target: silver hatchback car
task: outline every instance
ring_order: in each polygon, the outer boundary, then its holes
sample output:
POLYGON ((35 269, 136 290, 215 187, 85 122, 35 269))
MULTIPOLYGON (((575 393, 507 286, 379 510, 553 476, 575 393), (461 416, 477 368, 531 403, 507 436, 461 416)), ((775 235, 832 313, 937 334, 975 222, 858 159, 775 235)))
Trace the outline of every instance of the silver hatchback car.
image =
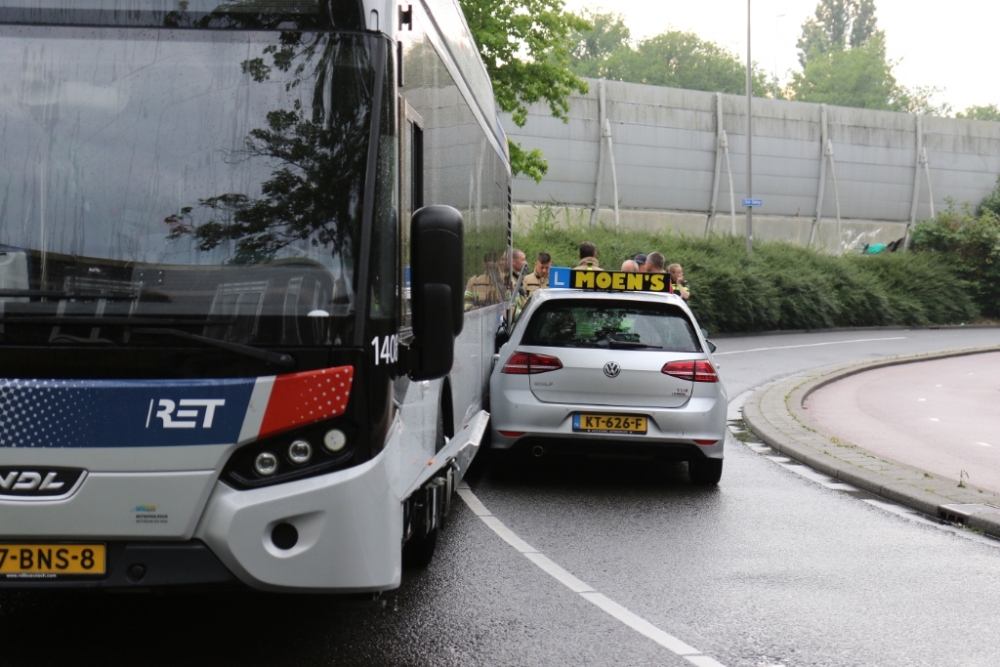
POLYGON ((667 459, 687 461, 693 483, 715 485, 721 477, 726 426, 727 397, 710 352, 714 349, 683 300, 671 294, 544 289, 535 292, 496 357, 490 383, 492 453, 504 460, 515 454, 540 456, 552 452, 645 459, 667 459))

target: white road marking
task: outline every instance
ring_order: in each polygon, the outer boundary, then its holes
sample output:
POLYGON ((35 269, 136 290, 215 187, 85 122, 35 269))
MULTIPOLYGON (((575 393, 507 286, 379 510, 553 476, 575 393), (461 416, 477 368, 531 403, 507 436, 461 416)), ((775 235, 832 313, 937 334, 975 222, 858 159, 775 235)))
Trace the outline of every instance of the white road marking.
POLYGON ((542 554, 535 552, 524 554, 527 558, 544 571, 549 574, 574 592, 579 593, 587 593, 594 592, 590 586, 577 578, 547 557, 542 554))
POLYGON ((662 630, 598 592, 589 592, 581 595, 586 599, 613 617, 676 654, 682 656, 686 656, 700 654, 701 652, 662 630))
POLYGON ((754 352, 790 349, 803 348, 843 344, 880 341, 904 340, 906 337, 899 337, 892 337, 865 339, 859 339, 843 341, 838 341, 798 345, 771 347, 749 349, 724 352, 717 352, 712 355, 714 357, 726 355, 739 354, 754 352))
POLYGON ((923 402, 927 400, 926 398, 918 398, 918 401, 923 402))
POLYGON ((459 495, 469 507, 475 515, 480 517, 485 516, 492 516, 489 511, 478 499, 467 486, 462 486, 460 485, 456 491, 459 495))
POLYGON ((975 444, 985 447, 991 447, 993 446, 989 443, 983 442, 976 442, 975 444))
POLYGON ((604 611, 617 620, 698 667, 724 667, 726 666, 661 629, 595 590, 528 544, 493 515, 489 511, 475 495, 467 483, 462 481, 457 489, 458 494, 480 520, 500 537, 542 570, 572 591, 604 611))
POLYGON ((936 422, 940 422, 940 419, 932 417, 931 416, 930 421, 936 422))
POLYGON ((533 553, 538 553, 537 550, 530 546, 508 528, 494 516, 480 516, 479 518, 505 541, 513 547, 520 553, 524 554, 533 553))

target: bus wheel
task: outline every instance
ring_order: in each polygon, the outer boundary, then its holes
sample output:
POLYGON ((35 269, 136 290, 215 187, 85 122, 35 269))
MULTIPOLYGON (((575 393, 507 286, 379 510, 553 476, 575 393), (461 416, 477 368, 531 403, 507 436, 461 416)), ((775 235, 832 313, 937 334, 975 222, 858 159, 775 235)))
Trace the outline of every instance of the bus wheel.
POLYGON ((403 546, 402 561, 404 568, 411 569, 423 569, 428 567, 434 555, 439 530, 436 528, 424 535, 411 537, 403 546))

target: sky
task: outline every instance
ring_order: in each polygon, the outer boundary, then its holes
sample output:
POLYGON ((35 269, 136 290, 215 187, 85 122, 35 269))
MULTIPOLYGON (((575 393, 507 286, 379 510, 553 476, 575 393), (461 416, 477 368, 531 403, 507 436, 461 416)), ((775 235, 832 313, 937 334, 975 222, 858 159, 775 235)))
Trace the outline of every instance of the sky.
MULTIPOLYGON (((993 0, 876 0, 878 27, 886 32, 888 57, 898 62, 894 69, 898 82, 908 87, 933 86, 944 90, 931 100, 936 104, 947 102, 958 112, 972 105, 1000 104, 1000 78, 995 72, 997 42, 996 27, 1000 22, 1000 2, 993 0)), ((747 0, 586 0, 566 0, 566 9, 575 10, 604 6, 605 10, 623 14, 634 40, 650 37, 670 29, 692 31, 702 38, 716 42, 737 53, 745 62, 747 43, 747 0)), ((752 59, 770 75, 774 70, 782 84, 790 79, 790 70, 799 69, 796 45, 803 21, 814 14, 817 0, 752 0, 752 59)))

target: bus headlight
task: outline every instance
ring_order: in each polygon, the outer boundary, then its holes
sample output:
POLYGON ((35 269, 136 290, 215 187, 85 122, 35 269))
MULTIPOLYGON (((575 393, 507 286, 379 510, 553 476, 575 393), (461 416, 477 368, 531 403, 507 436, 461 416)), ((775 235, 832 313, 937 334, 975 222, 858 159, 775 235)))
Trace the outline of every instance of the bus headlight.
POLYGON ((240 447, 232 453, 221 474, 220 480, 235 488, 244 490, 264 487, 337 471, 369 460, 375 453, 366 448, 367 440, 356 423, 347 417, 338 417, 270 435, 240 447))
POLYGON ((273 475, 278 470, 278 460, 271 452, 262 452, 254 459, 254 470, 257 474, 265 477, 273 475))
POLYGON ((299 439, 293 441, 288 448, 288 457, 291 462, 297 465, 305 464, 312 458, 312 446, 305 440, 299 439))
POLYGON ((326 432, 323 438, 323 444, 326 449, 331 452, 339 452, 346 446, 347 440, 346 435, 339 429, 331 429, 326 432))

